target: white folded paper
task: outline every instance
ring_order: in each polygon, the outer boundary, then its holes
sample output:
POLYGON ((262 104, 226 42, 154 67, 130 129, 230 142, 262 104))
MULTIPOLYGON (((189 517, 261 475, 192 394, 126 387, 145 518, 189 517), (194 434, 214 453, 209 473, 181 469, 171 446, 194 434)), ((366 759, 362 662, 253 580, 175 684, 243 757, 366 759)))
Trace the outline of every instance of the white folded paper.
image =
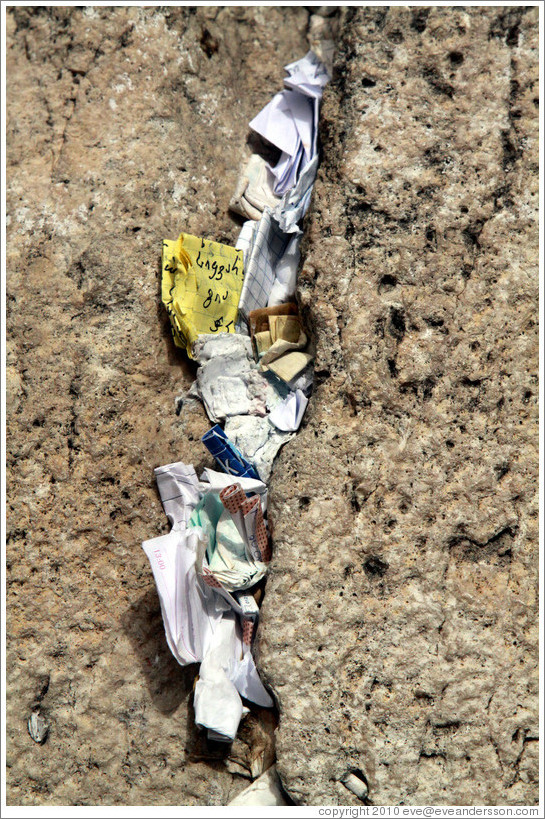
POLYGON ((268 481, 272 470, 273 461, 280 448, 293 437, 293 433, 282 432, 270 423, 268 417, 262 418, 254 416, 233 416, 226 421, 225 432, 242 454, 254 464, 259 474, 264 481, 268 481))
POLYGON ((199 482, 193 466, 178 462, 156 468, 154 472, 163 507, 173 529, 184 529, 193 510, 200 500, 201 494, 199 487, 199 482))
POLYGON ((250 127, 282 152, 279 161, 270 170, 276 180, 273 193, 280 195, 291 189, 296 183, 302 170, 317 154, 318 112, 323 89, 329 78, 326 68, 311 51, 305 57, 285 67, 288 75, 284 82, 286 88, 275 96, 250 123, 250 127))
POLYGON ((212 639, 201 664, 194 694, 195 721, 198 726, 206 728, 214 733, 215 738, 230 741, 234 740, 243 712, 243 706, 239 693, 227 674, 232 657, 242 656, 242 642, 234 614, 228 613, 223 618, 212 639))
POLYGON ((168 535, 145 541, 142 546, 150 562, 158 592, 167 642, 172 653, 181 665, 200 662, 208 645, 224 614, 230 608, 227 602, 204 584, 196 574, 195 567, 198 533, 173 529, 168 535))
POLYGON ((240 720, 246 710, 241 702, 241 696, 263 707, 273 707, 273 701, 261 682, 252 656, 248 646, 244 646, 242 642, 240 626, 233 613, 227 612, 211 638, 199 671, 199 679, 196 683, 194 697, 195 720, 198 725, 206 728, 213 733, 214 738, 226 741, 232 741, 236 735, 240 720))
POLYGON ((279 430, 289 432, 295 432, 299 427, 308 403, 308 399, 300 389, 292 392, 281 402, 275 408, 268 416, 269 421, 279 430))

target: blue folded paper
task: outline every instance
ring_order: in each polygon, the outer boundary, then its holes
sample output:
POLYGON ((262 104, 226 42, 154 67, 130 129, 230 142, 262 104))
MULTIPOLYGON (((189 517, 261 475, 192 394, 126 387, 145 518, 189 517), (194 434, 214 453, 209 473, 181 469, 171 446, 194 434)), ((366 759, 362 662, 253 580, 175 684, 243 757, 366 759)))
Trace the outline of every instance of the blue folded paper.
POLYGON ((260 480, 260 477, 255 468, 249 461, 247 461, 226 435, 220 425, 216 425, 202 436, 201 440, 226 473, 242 477, 248 477, 260 480))

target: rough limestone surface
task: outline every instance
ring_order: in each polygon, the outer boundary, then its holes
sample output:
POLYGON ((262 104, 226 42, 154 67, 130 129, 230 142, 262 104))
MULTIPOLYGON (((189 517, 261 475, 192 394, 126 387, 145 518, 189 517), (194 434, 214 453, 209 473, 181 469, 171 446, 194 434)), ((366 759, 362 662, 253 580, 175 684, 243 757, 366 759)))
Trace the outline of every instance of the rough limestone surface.
MULTIPOLYGON (((357 803, 338 780, 350 769, 367 779, 373 804, 533 804, 537 790, 536 643, 537 498, 536 221, 537 180, 537 9, 348 9, 334 81, 326 96, 322 131, 324 158, 311 215, 299 297, 318 346, 317 389, 302 431, 280 457, 271 482, 275 556, 263 611, 259 659, 281 708, 277 767, 294 801, 309 804, 357 803)), ((233 243, 239 229, 226 210, 246 148, 247 121, 282 85, 282 65, 302 55, 323 24, 302 8, 59 8, 7 9, 8 247, 8 449, 7 796, 9 805, 223 805, 249 782, 240 776, 256 748, 268 745, 264 719, 245 726, 228 763, 212 757, 194 728, 190 695, 196 669, 180 669, 166 647, 156 591, 140 542, 168 530, 154 484, 153 467, 176 459, 208 464, 198 439, 209 425, 202 413, 174 414, 174 397, 190 386, 194 371, 174 349, 159 298, 159 241, 184 230, 233 243), (29 737, 26 719, 38 708, 50 729, 42 746, 29 737)))
POLYGON ((326 90, 322 127, 323 158, 307 228, 306 253, 298 294, 317 345, 317 387, 301 432, 281 453, 273 474, 270 510, 276 546, 260 625, 260 664, 279 701, 278 770, 291 797, 301 804, 357 804, 359 800, 338 781, 350 769, 369 782, 369 804, 531 805, 537 802, 538 735, 537 608, 538 528, 537 313, 538 10, 518 7, 351 8, 346 11, 333 84, 326 90))
MULTIPOLYGON (((194 374, 183 354, 176 353, 159 295, 160 241, 185 231, 234 244, 241 224, 227 213, 239 166, 247 154, 248 122, 283 84, 283 65, 306 54, 310 15, 304 8, 8 8, 7 13, 7 201, 8 205, 7 288, 7 435, 7 639, 7 802, 12 805, 225 805, 249 780, 229 773, 222 759, 214 760, 195 730, 191 701, 196 668, 181 669, 167 649, 154 581, 140 542, 169 530, 153 479, 153 467, 178 460, 213 466, 198 438, 210 426, 203 413, 176 417, 174 397, 191 386, 194 374), (38 707, 50 730, 43 745, 34 742, 27 730, 28 716, 38 707)), ((235 760, 246 760, 251 717, 233 749, 235 760)))

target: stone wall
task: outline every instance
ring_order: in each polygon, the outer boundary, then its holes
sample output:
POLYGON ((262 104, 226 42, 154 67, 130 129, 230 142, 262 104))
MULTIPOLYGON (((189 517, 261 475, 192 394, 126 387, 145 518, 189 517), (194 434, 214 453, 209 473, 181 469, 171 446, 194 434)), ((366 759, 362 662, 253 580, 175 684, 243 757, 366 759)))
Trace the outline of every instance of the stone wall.
MULTIPOLYGON (((279 772, 294 801, 307 804, 349 804, 357 801, 338 781, 349 768, 367 778, 373 804, 533 804, 537 798, 537 578, 537 9, 515 8, 346 8, 334 81, 326 94, 322 121, 323 161, 310 217, 299 297, 317 344, 317 386, 302 432, 286 447, 273 473, 271 508, 276 553, 266 593, 259 647, 261 666, 277 697, 281 719, 277 747, 279 772)), ((222 805, 248 783, 211 756, 192 724, 191 691, 196 669, 180 669, 167 649, 154 582, 139 542, 168 530, 154 484, 152 467, 175 460, 210 463, 198 439, 209 424, 202 413, 174 414, 174 398, 191 384, 193 368, 174 348, 159 297, 159 242, 184 230, 233 243, 240 226, 226 211, 246 149, 247 121, 282 87, 283 65, 305 53, 313 28, 307 9, 293 8, 8 9, 8 244, 7 251, 8 553, 8 803, 15 805, 222 805), (38 704, 51 727, 45 745, 34 744, 26 729, 28 714, 38 704)), ((253 740, 246 728, 233 753, 243 758, 253 740)))
MULTIPOLYGON (((194 728, 191 701, 196 668, 180 669, 167 648, 154 581, 140 542, 169 530, 152 477, 154 466, 178 460, 210 465, 199 439, 209 425, 203 413, 176 417, 174 397, 188 388, 194 376, 185 356, 174 350, 167 317, 158 297, 162 237, 176 238, 180 230, 234 243, 241 226, 226 211, 245 152, 249 119, 283 86, 283 66, 307 52, 308 13, 302 8, 127 8, 7 9, 8 210, 7 297, 9 339, 7 352, 8 414, 7 490, 8 674, 7 799, 17 805, 223 805, 249 782, 229 774, 222 759, 214 760, 194 728), (38 702, 51 727, 44 746, 35 744, 26 730, 29 713, 38 702)), ((235 751, 243 757, 247 747, 241 739, 235 751)))
POLYGON ((302 432, 282 452, 273 477, 270 513, 274 529, 275 553, 260 626, 261 665, 278 699, 281 717, 277 739, 278 769, 293 800, 306 804, 350 804, 358 801, 337 781, 351 768, 367 778, 371 804, 528 805, 537 802, 538 355, 537 351, 538 9, 515 7, 347 9, 334 80, 325 94, 322 129, 323 158, 307 230, 306 255, 298 293, 317 344, 317 387, 302 432))

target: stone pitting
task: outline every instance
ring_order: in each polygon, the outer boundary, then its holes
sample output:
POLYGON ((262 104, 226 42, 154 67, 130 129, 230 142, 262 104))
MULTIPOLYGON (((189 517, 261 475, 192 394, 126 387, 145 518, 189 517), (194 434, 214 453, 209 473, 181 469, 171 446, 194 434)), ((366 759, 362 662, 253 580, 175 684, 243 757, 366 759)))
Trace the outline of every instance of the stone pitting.
MULTIPOLYGON (((537 9, 520 5, 512 8, 346 8, 334 79, 326 91, 322 115, 323 158, 310 215, 298 297, 317 347, 315 391, 302 431, 282 452, 273 472, 270 509, 275 549, 259 633, 260 665, 278 700, 277 767, 289 795, 299 804, 362 804, 340 781, 352 770, 366 779, 370 804, 530 805, 537 803, 537 142, 538 138, 537 9)), ((140 542, 168 528, 154 485, 153 467, 179 458, 201 467, 209 462, 198 441, 209 425, 203 412, 174 413, 174 397, 190 387, 195 370, 174 351, 159 296, 159 238, 185 231, 233 244, 240 228, 226 210, 235 185, 249 120, 283 84, 283 65, 304 54, 323 23, 302 7, 54 9, 8 8, 7 478, 8 687, 7 800, 10 805, 224 805, 248 784, 242 773, 257 742, 271 760, 274 721, 246 723, 228 765, 208 753, 194 729, 190 703, 194 671, 179 668, 166 646, 157 595, 140 542), (42 746, 28 734, 27 719, 38 708, 50 730, 42 746)))
POLYGON ((538 729, 537 615, 538 523, 537 191, 537 10, 523 7, 507 10, 487 8, 346 9, 333 81, 325 92, 322 113, 323 156, 306 231, 306 254, 299 282, 299 299, 316 342, 316 388, 300 435, 280 453, 273 475, 269 512, 274 531, 274 553, 260 625, 260 666, 277 697, 281 715, 277 739, 277 767, 287 791, 298 804, 362 804, 339 782, 349 769, 363 772, 369 784, 369 805, 528 805, 537 803, 538 729))

